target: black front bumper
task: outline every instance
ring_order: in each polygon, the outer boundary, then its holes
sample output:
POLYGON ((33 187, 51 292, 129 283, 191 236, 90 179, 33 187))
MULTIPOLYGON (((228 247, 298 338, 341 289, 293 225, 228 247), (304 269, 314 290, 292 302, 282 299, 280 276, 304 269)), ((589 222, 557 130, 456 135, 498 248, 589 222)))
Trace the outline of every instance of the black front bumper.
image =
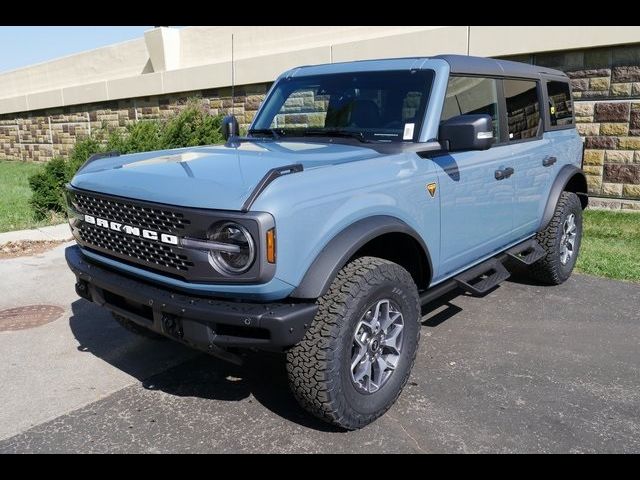
POLYGON ((313 303, 251 303, 215 300, 171 291, 129 277, 92 263, 83 256, 78 245, 66 248, 65 254, 68 265, 77 277, 76 290, 79 295, 131 320, 137 324, 201 350, 209 351, 217 347, 254 347, 268 349, 279 349, 296 344, 301 340, 316 314, 317 306, 313 303))

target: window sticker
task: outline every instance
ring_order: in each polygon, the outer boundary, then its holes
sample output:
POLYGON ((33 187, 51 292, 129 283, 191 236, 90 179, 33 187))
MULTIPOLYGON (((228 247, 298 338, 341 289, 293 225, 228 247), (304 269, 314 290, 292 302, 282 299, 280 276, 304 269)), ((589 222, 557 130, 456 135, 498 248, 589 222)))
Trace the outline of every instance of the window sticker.
POLYGON ((406 123, 404 127, 403 141, 404 140, 412 140, 414 135, 414 130, 415 124, 413 123, 406 123))

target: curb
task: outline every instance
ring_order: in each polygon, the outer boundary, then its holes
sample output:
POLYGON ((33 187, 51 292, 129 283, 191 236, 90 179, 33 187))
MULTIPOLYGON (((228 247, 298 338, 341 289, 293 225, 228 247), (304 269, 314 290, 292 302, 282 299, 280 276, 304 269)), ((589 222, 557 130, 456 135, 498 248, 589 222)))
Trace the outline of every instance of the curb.
POLYGON ((64 241, 72 239, 72 236, 67 222, 62 224, 44 227, 28 230, 23 230, 0 233, 0 245, 10 242, 27 241, 64 241))

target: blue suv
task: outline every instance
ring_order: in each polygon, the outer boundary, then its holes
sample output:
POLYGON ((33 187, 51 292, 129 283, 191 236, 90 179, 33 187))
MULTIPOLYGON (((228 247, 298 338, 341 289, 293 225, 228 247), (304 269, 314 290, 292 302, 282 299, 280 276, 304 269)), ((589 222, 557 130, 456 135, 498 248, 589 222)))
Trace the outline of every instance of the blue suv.
POLYGON ((580 248, 583 210, 588 203, 586 179, 581 170, 582 143, 575 129, 569 80, 561 71, 512 62, 462 56, 435 56, 308 66, 286 71, 275 81, 246 136, 239 136, 237 120, 231 116, 223 120, 226 144, 126 155, 104 154, 90 158, 68 185, 69 220, 77 245, 67 248, 66 259, 77 278, 77 294, 110 310, 121 324, 134 332, 166 336, 227 360, 240 361, 242 347, 285 352, 291 388, 301 404, 312 413, 347 430, 363 427, 384 413, 393 404, 407 381, 417 352, 422 306, 457 288, 481 297, 519 268, 545 284, 560 284, 570 276, 580 248))

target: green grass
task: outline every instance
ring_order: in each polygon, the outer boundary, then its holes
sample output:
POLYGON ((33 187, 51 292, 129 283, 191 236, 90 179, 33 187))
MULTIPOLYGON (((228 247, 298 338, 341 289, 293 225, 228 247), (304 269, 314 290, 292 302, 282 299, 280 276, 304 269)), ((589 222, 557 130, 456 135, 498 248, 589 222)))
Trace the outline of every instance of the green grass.
POLYGON ((36 221, 32 212, 29 202, 32 194, 28 182, 28 177, 37 172, 43 167, 39 164, 20 162, 0 161, 0 232, 24 229, 56 223, 63 221, 60 217, 53 217, 40 221, 36 221))
POLYGON ((640 213, 597 210, 586 210, 584 216, 584 231, 581 249, 576 268, 579 272, 621 280, 640 281, 640 213))

